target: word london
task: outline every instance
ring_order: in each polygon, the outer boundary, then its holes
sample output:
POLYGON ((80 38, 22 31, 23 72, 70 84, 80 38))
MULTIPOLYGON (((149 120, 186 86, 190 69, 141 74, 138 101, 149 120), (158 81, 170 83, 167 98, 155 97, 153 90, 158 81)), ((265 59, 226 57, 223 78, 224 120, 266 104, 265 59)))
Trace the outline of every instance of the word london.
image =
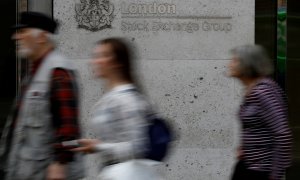
POLYGON ((169 3, 160 4, 156 3, 156 2, 148 4, 133 3, 127 4, 124 2, 123 1, 121 10, 122 14, 141 14, 145 15, 150 14, 176 14, 176 5, 174 4, 167 4, 169 3))

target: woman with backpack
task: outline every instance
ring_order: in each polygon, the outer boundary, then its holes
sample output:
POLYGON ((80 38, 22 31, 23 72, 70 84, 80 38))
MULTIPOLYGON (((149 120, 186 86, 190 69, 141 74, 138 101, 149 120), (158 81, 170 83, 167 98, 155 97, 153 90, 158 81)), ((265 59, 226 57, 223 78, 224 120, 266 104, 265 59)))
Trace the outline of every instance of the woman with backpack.
POLYGON ((149 122, 146 117, 155 114, 151 106, 139 92, 134 82, 132 74, 131 55, 129 47, 124 40, 117 38, 109 38, 98 42, 94 50, 93 55, 92 65, 94 69, 96 77, 103 79, 106 93, 103 96, 95 105, 92 112, 91 124, 98 139, 84 139, 78 140, 79 147, 72 150, 74 151, 88 153, 99 153, 101 156, 102 171, 100 173, 99 178, 104 179, 109 178, 113 180, 121 179, 123 180, 135 178, 149 179, 161 179, 152 167, 155 161, 145 159, 145 155, 149 149, 149 141, 148 130, 149 122))

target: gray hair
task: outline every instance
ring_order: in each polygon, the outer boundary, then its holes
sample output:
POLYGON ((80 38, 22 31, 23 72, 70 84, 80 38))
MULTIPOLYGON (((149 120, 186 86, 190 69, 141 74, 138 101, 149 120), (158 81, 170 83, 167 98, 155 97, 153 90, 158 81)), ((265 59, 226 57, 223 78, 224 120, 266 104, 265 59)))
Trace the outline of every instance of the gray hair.
POLYGON ((272 61, 268 56, 266 51, 262 46, 258 45, 244 45, 235 48, 231 50, 232 55, 239 59, 240 65, 240 71, 242 76, 249 77, 262 77, 272 75, 274 71, 274 66, 272 61))

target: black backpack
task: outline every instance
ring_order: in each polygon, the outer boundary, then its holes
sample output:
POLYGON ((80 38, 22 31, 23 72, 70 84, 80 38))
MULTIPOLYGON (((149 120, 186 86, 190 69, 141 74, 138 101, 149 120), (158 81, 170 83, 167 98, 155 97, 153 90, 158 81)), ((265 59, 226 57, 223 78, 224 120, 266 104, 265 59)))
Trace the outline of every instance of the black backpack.
MULTIPOLYGON (((165 119, 162 118, 156 115, 147 115, 146 118, 149 123, 148 130, 149 141, 146 154, 145 153, 145 158, 157 161, 162 161, 167 154, 169 149, 170 143, 172 140, 172 136, 171 127, 166 123, 165 119)), ((125 90, 122 92, 139 92, 135 89, 127 89, 129 90, 125 90)))
POLYGON ((148 116, 147 119, 150 123, 148 129, 149 141, 149 145, 148 150, 146 156, 147 159, 149 159, 157 161, 162 161, 167 154, 169 149, 170 143, 172 140, 172 135, 170 126, 166 123, 165 119, 162 118, 155 115, 151 116, 148 116))

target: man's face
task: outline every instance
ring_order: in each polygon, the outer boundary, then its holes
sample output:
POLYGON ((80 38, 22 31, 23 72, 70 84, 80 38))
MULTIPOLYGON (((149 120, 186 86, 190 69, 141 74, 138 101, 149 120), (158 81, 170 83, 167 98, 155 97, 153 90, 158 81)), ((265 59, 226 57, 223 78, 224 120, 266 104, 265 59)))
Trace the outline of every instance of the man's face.
POLYGON ((20 28, 12 37, 12 39, 16 40, 17 44, 17 52, 19 56, 25 58, 29 58, 33 56, 37 47, 38 47, 38 33, 36 33, 36 29, 30 28, 20 28))

